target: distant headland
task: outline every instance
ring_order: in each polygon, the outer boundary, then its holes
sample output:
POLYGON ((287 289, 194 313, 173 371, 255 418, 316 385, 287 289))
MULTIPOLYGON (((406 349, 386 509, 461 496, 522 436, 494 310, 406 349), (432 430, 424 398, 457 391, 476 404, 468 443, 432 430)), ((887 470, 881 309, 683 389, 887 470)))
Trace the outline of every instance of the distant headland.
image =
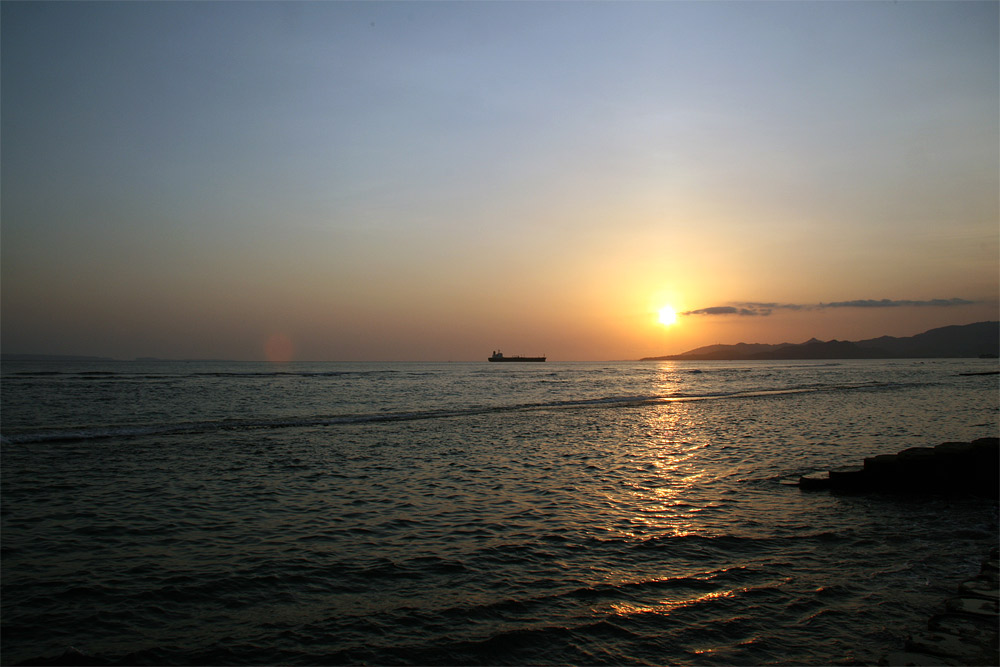
POLYGON ((894 337, 888 336, 852 342, 835 340, 825 341, 814 339, 799 344, 783 343, 779 344, 741 343, 733 345, 713 345, 694 349, 682 354, 642 358, 643 361, 682 360, 782 360, 837 359, 924 358, 955 358, 998 357, 1000 353, 1000 322, 991 321, 937 328, 909 337, 894 337))

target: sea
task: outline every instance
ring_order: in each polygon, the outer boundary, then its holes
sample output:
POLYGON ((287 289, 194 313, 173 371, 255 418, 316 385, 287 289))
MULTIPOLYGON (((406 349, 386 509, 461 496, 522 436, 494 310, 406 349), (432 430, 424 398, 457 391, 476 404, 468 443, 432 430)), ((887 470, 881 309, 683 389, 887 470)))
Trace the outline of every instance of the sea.
POLYGON ((2 664, 376 665, 662 665, 873 664, 920 628, 998 541, 997 500, 963 495, 805 492, 787 482, 801 476, 911 447, 998 436, 998 361, 977 359, 848 361, 489 363, 471 363, 3 362, 0 389, 0 615, 2 664))

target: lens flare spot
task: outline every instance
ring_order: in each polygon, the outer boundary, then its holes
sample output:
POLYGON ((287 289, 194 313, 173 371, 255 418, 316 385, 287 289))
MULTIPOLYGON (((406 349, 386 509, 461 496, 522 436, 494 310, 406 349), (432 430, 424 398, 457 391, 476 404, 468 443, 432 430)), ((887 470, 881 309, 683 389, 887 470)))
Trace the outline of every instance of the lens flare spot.
POLYGON ((264 347, 265 356, 268 361, 274 363, 286 363, 291 361, 294 356, 294 347, 290 338, 286 335, 282 333, 277 333, 268 337, 264 347))

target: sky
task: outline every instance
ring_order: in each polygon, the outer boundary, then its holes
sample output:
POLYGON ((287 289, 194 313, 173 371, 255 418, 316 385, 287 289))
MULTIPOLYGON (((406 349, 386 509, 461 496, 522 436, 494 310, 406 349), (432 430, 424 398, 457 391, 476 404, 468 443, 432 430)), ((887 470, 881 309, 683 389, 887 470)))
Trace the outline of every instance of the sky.
POLYGON ((1000 319, 1000 4, 993 2, 406 2, 5 2, 0 5, 0 346, 2 352, 263 360, 484 360, 496 348, 508 354, 547 354, 550 360, 610 360, 679 353, 705 344, 903 337, 939 326, 1000 319), (664 305, 679 313, 668 327, 657 318, 664 305))

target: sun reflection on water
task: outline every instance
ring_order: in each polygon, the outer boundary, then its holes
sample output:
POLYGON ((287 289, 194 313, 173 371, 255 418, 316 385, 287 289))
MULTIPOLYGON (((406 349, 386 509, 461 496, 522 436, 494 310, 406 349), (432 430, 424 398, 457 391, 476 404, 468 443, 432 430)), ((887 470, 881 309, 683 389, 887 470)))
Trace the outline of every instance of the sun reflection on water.
POLYGON ((691 416, 691 409, 681 402, 644 407, 631 414, 641 425, 637 430, 641 439, 624 444, 617 493, 607 495, 608 499, 619 511, 621 520, 616 527, 619 537, 639 540, 706 534, 707 527, 698 515, 716 508, 704 496, 704 489, 710 486, 716 476, 703 462, 705 450, 709 443, 688 440, 693 430, 688 426, 691 416))
POLYGON ((744 592, 748 589, 734 589, 711 592, 692 597, 683 597, 675 599, 662 599, 656 603, 646 605, 631 603, 615 602, 610 604, 609 608, 616 614, 625 616, 650 613, 657 614, 668 614, 677 608, 696 605, 702 603, 720 599, 734 597, 740 593, 744 592))

